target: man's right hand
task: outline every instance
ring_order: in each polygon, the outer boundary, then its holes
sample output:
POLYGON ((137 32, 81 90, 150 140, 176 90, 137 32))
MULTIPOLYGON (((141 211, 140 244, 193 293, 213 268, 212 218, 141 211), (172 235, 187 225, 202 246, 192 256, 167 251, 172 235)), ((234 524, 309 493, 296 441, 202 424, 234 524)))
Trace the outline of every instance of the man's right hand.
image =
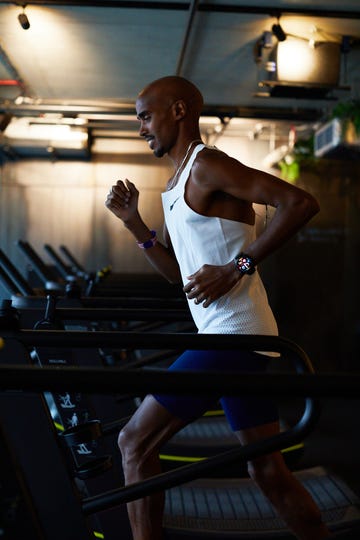
POLYGON ((125 181, 119 180, 111 188, 106 198, 105 205, 114 215, 122 220, 125 224, 130 221, 137 214, 138 208, 139 193, 134 184, 127 179, 125 181))

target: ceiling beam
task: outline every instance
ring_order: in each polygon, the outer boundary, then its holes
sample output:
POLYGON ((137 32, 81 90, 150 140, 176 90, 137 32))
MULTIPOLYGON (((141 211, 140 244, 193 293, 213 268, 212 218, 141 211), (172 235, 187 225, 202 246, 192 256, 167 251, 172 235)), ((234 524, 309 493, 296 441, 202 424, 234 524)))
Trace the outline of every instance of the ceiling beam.
POLYGON ((360 10, 342 10, 311 8, 305 8, 285 6, 278 7, 260 6, 243 6, 231 4, 204 4, 199 5, 199 11, 206 11, 234 13, 263 14, 267 14, 271 16, 278 17, 288 14, 289 15, 298 15, 322 17, 327 18, 343 18, 347 19, 356 18, 360 18, 360 10))
POLYGON ((190 36, 194 20, 195 15, 199 5, 199 0, 191 0, 189 9, 189 13, 186 27, 183 39, 182 47, 181 47, 178 60, 175 74, 178 76, 182 75, 182 72, 185 55, 188 47, 189 41, 190 36))
MULTIPOLYGON (((268 107, 262 106, 258 107, 240 106, 236 105, 232 106, 225 106, 214 104, 206 104, 203 109, 202 116, 216 116, 220 118, 238 118, 280 120, 301 121, 315 121, 321 118, 322 113, 321 110, 313 108, 294 108, 268 107)), ((10 104, 5 105, 0 103, 0 113, 5 113, 13 115, 14 117, 33 116, 42 114, 61 114, 65 117, 75 117, 79 115, 94 114, 111 116, 112 115, 127 115, 135 118, 136 114, 135 109, 135 104, 120 104, 116 107, 109 106, 108 108, 104 106, 98 107, 95 105, 66 105, 46 103, 47 104, 24 104, 20 105, 10 104)), ((107 121, 111 122, 110 117, 107 121)))
MULTIPOLYGON (((250 14, 266 14, 276 17, 287 14, 293 14, 329 18, 360 19, 360 10, 348 9, 337 9, 305 7, 281 6, 277 7, 246 5, 206 3, 202 3, 198 5, 198 11, 211 12, 243 13, 250 14)), ((139 9, 184 10, 189 10, 190 2, 175 2, 151 0, 150 1, 142 0, 24 0, 20 0, 11 2, 7 0, 0 0, 0 4, 10 4, 22 6, 35 5, 71 6, 84 7, 115 8, 139 9)))

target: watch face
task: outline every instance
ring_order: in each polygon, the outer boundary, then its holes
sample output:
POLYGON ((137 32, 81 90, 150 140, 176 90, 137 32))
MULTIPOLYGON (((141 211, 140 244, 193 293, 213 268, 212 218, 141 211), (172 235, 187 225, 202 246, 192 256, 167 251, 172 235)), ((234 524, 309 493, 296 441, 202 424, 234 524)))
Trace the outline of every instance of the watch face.
POLYGON ((239 264, 240 262, 240 267, 243 272, 246 272, 250 270, 251 268, 251 263, 249 259, 244 257, 240 259, 239 264))
POLYGON ((235 259, 235 263, 237 268, 241 273, 246 274, 252 274, 255 270, 252 260, 249 256, 241 255, 235 259))

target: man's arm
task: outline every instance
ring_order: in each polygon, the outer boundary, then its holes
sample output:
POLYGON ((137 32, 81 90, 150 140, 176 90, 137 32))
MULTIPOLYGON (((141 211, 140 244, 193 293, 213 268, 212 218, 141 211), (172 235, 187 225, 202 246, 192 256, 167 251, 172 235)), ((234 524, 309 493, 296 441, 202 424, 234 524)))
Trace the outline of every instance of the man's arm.
MULTIPOLYGON (((240 200, 250 204, 255 203, 272 206, 276 209, 274 216, 262 234, 257 237, 255 241, 246 247, 246 252, 257 264, 285 243, 313 217, 319 210, 319 206, 316 200, 312 195, 265 172, 248 167, 224 154, 215 150, 199 155, 192 170, 192 181, 199 184, 209 193, 224 192, 240 200)), ((199 303, 203 302, 204 307, 228 292, 243 275, 235 267, 234 261, 228 261, 222 266, 205 265, 192 275, 188 276, 189 280, 184 289, 189 299, 194 299, 199 303)))
POLYGON ((267 227, 248 249, 249 253, 257 263, 276 250, 288 240, 310 220, 319 210, 319 206, 315 198, 309 193, 270 174, 263 171, 248 167, 236 160, 220 152, 212 152, 205 160, 199 162, 194 172, 198 177, 197 181, 207 183, 207 189, 213 192, 222 191, 250 204, 254 203, 271 206, 277 209, 267 227))
POLYGON ((317 201, 311 194, 268 173, 241 165, 242 173, 240 182, 228 181, 225 186, 227 192, 250 202, 271 206, 275 208, 274 214, 268 225, 252 244, 247 249, 248 254, 253 257, 257 264, 280 247, 295 235, 320 209, 317 201))
MULTIPOLYGON (((125 227, 131 232, 138 243, 143 243, 151 240, 151 232, 142 219, 138 210, 138 205, 139 193, 134 184, 127 180, 123 181, 119 180, 110 190, 104 205, 117 217, 123 221, 125 227)), ((165 246, 157 240, 152 247, 142 250, 148 260, 156 270, 166 278, 170 283, 180 283, 181 277, 178 264, 171 248, 165 246)))

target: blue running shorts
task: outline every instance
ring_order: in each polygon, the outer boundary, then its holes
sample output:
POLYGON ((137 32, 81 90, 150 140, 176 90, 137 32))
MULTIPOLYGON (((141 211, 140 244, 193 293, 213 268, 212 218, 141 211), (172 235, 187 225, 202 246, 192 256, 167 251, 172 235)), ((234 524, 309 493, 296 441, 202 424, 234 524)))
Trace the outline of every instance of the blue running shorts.
MULTIPOLYGON (((248 396, 244 397, 238 396, 210 396, 174 395, 154 394, 154 398, 172 414, 186 422, 190 422, 200 417, 206 412, 217 407, 219 400, 232 430, 237 431, 277 421, 279 418, 277 405, 269 398, 248 396)), ((194 370, 201 371, 238 372, 240 378, 242 372, 255 373, 265 373, 271 357, 251 351, 229 350, 187 350, 168 369, 172 371, 194 370)))

